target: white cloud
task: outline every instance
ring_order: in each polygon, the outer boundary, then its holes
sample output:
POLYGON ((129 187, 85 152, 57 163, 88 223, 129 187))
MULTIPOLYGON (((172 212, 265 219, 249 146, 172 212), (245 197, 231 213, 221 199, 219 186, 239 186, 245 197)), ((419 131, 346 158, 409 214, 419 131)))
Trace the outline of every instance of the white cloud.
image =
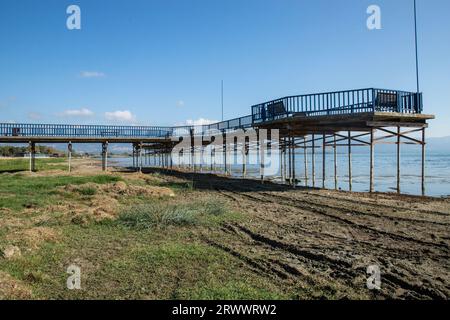
POLYGON ((70 109, 63 111, 60 115, 64 117, 90 117, 94 116, 94 112, 86 108, 82 108, 80 109, 70 109))
POLYGON ((177 101, 177 106, 179 107, 183 107, 185 104, 186 103, 182 100, 178 100, 180 101, 177 101))
POLYGON ((81 77, 84 78, 99 78, 107 76, 102 72, 94 71, 82 71, 80 74, 81 77))
POLYGON ((183 124, 181 125, 194 126, 199 126, 213 124, 218 122, 220 121, 207 119, 201 118, 200 118, 196 120, 188 120, 183 124))
POLYGON ((105 115, 106 120, 110 121, 119 122, 126 122, 131 123, 136 122, 136 116, 132 114, 129 110, 126 110, 122 111, 118 111, 110 112, 106 112, 105 115))
POLYGON ((29 118, 27 119, 34 120, 38 120, 42 119, 42 114, 41 114, 37 112, 29 112, 27 116, 29 118))

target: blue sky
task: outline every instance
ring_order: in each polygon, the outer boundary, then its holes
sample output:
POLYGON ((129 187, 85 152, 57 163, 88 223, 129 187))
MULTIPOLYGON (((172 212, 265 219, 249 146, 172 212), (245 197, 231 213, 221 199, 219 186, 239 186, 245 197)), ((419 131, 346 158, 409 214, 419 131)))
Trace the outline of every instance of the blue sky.
MULTIPOLYGON (((225 85, 225 119, 250 114, 250 105, 287 95, 368 87, 415 90, 413 19, 413 0, 239 0, 70 0, 2 0, 0 6, 0 121, 55 123, 134 123, 149 125, 171 125, 199 119, 220 120, 220 84, 223 78, 225 85), (372 4, 380 5, 382 12, 382 30, 369 31, 366 26, 367 7, 372 4), (73 3, 81 7, 82 30, 66 29, 66 8, 73 3)), ((418 0, 420 42, 421 86, 425 96, 425 113, 437 114, 429 132, 432 137, 450 135, 450 0, 418 0)))

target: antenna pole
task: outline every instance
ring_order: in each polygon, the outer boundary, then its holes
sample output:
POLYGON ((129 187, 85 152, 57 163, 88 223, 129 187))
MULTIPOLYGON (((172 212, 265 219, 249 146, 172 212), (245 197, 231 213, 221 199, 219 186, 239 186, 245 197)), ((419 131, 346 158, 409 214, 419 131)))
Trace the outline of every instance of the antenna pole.
POLYGON ((222 121, 224 121, 224 84, 222 79, 221 84, 221 107, 222 121))
POLYGON ((421 92, 420 91, 419 74, 418 49, 418 45, 417 26, 417 9, 416 0, 414 0, 414 16, 415 34, 415 47, 416 65, 416 71, 417 89, 417 93, 421 92))

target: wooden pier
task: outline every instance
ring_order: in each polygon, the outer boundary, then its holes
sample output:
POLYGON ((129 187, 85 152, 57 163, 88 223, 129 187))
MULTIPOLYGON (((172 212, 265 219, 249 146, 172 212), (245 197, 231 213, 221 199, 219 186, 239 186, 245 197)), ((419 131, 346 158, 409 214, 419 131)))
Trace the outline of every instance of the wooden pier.
POLYGON ((30 152, 30 170, 35 171, 35 143, 67 143, 69 160, 71 156, 73 143, 102 143, 102 169, 108 170, 108 145, 112 143, 127 143, 133 146, 133 167, 140 171, 144 167, 181 168, 198 172, 221 172, 226 175, 231 175, 231 166, 237 156, 241 159, 242 177, 248 177, 248 163, 252 153, 257 156, 260 169, 260 178, 263 183, 266 178, 264 145, 268 144, 270 150, 276 149, 279 166, 277 174, 281 182, 295 187, 300 185, 315 188, 328 188, 327 172, 332 169, 334 178, 331 182, 334 189, 339 189, 339 179, 337 150, 345 147, 347 155, 348 190, 353 191, 352 153, 355 147, 368 147, 370 156, 368 190, 374 193, 376 173, 374 167, 377 144, 396 144, 397 192, 401 193, 401 145, 412 144, 421 147, 421 190, 425 196, 425 164, 426 128, 434 116, 423 114, 422 94, 402 91, 379 89, 361 89, 344 91, 286 97, 253 106, 251 115, 205 126, 195 127, 190 126, 170 127, 102 126, 24 124, 0 124, 0 143, 28 143, 30 152), (303 177, 298 176, 296 169, 303 154, 303 177), (322 157, 321 173, 316 172, 317 155, 322 157), (327 155, 333 158, 333 167, 327 167, 327 155), (183 158, 182 162, 174 162, 174 156, 183 158), (186 145, 181 151, 176 148, 181 143, 186 145))

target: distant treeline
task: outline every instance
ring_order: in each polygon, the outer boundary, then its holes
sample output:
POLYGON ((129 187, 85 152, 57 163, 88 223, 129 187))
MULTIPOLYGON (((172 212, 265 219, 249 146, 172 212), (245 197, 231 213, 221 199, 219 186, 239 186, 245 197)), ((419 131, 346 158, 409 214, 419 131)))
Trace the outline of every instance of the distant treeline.
MULTIPOLYGON (((7 157, 15 157, 22 156, 25 154, 29 153, 29 151, 28 147, 2 146, 0 146, 0 156, 7 157)), ((36 145, 36 153, 41 154, 58 157, 64 156, 64 152, 63 152, 52 147, 42 146, 36 145)))

